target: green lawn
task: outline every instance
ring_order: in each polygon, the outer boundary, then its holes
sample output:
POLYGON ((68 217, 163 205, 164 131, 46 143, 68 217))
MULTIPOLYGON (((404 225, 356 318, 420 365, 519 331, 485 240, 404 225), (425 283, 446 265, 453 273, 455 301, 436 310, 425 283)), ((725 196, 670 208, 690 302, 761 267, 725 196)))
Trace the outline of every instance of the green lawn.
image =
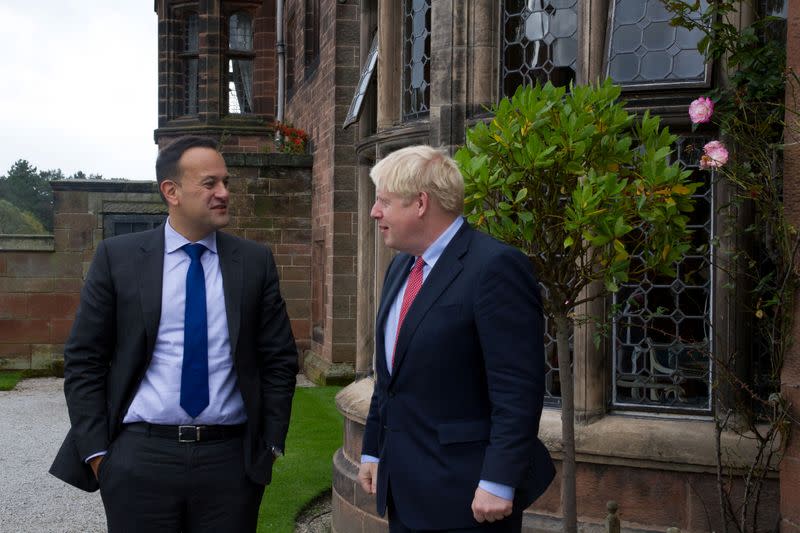
POLYGON ((20 370, 16 371, 0 371, 0 391, 8 391, 13 389, 16 385, 24 376, 24 371, 20 370))
POLYGON ((286 446, 286 454, 275 463, 272 482, 266 489, 260 512, 258 532, 263 533, 290 533, 294 531, 295 518, 305 506, 317 496, 331 487, 332 459, 334 453, 342 444, 343 421, 334 404, 334 397, 341 387, 320 387, 316 388, 298 388, 295 393, 291 420, 286 446))

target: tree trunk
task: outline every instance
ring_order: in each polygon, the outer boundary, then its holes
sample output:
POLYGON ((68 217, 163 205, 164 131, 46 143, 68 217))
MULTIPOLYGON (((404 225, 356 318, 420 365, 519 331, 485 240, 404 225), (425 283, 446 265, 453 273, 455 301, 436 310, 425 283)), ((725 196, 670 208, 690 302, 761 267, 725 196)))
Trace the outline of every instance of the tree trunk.
POLYGON ((576 480, 575 446, 574 425, 574 399, 573 372, 570 358, 569 337, 572 330, 572 321, 564 315, 555 317, 557 349, 561 391, 562 444, 563 454, 562 467, 561 498, 563 517, 563 532, 568 533, 577 533, 576 480))

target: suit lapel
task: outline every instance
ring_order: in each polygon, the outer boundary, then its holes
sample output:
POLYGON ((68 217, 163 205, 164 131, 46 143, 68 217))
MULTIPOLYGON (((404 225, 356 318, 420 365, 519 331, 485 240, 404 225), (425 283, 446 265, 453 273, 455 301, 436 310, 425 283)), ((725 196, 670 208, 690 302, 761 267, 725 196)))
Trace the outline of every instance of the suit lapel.
POLYGON ((160 321, 162 297, 164 253, 165 247, 164 224, 154 230, 151 238, 143 242, 138 251, 139 255, 137 264, 142 266, 137 269, 139 274, 139 291, 147 342, 146 356, 149 359, 153 351, 160 321))
MULTIPOLYGON (((387 278, 382 291, 381 299, 376 321, 376 355, 377 363, 379 368, 385 368, 386 353, 385 352, 385 323, 393 303, 400 289, 407 277, 415 257, 403 254, 396 257, 393 262, 389 267, 390 271, 395 270, 387 278)), ((388 369, 386 371, 388 375, 388 369)))
POLYGON ((423 320, 428 311, 452 282, 460 273, 463 268, 461 259, 468 249, 472 230, 465 222, 446 248, 428 276, 413 303, 409 309, 398 335, 394 364, 393 381, 399 372, 406 355, 410 343, 417 328, 423 320))
POLYGON ((243 264, 241 260, 239 247, 237 241, 224 233, 217 231, 217 247, 219 258, 220 269, 222 277, 231 352, 235 357, 241 321, 241 306, 243 286, 243 264))

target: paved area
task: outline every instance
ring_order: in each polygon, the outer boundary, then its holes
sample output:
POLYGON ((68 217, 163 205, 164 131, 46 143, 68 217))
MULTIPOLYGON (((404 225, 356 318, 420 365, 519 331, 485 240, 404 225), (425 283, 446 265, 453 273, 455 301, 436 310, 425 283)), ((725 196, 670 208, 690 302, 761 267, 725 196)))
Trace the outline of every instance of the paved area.
MULTIPOLYGON (((99 492, 87 493, 66 484, 49 474, 48 469, 68 429, 68 416, 63 393, 63 379, 51 378, 22 380, 13 391, 0 391, 0 531, 20 533, 89 533, 106 531, 105 517, 99 492)), ((303 376, 298 376, 298 386, 315 386, 303 376)))
POLYGON ((10 532, 56 532, 65 533, 106 532, 105 518, 99 492, 87 493, 66 484, 49 474, 48 469, 68 429, 68 418, 63 392, 63 380, 54 378, 22 380, 13 391, 0 392, 0 530, 10 532))

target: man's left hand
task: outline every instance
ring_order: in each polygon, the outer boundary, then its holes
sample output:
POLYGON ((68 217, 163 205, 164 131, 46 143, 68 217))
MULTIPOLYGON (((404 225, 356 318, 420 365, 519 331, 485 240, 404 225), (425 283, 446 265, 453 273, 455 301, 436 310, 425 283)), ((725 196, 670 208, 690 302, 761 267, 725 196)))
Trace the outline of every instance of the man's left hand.
POLYGON ((475 494, 471 507, 475 520, 481 523, 485 521, 492 522, 503 519, 511 515, 513 507, 513 502, 494 495, 478 487, 475 494))

